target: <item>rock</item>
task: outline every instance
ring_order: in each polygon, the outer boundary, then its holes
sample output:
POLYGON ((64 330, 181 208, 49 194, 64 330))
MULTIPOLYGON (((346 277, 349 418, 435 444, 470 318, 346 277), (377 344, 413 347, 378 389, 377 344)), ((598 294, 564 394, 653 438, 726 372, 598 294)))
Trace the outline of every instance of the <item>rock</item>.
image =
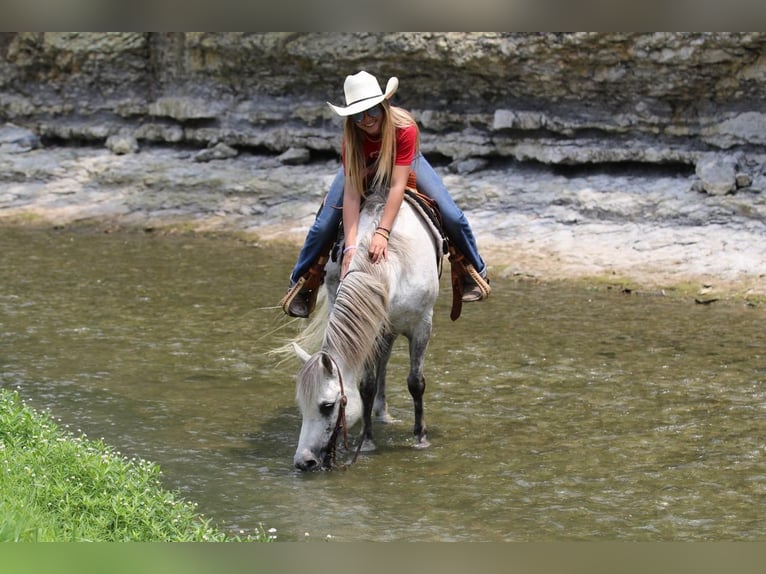
POLYGON ((762 193, 766 192, 766 174, 760 173, 755 176, 751 184, 748 188, 749 191, 755 193, 762 193))
POLYGON ((736 185, 737 189, 749 187, 752 183, 752 179, 750 175, 745 173, 737 173, 735 177, 736 185))
POLYGON ((735 145, 750 144, 763 146, 766 142, 766 113, 751 111, 735 115, 717 124, 703 130, 703 136, 705 140, 727 149, 735 145))
POLYGON ((695 170, 696 175, 700 179, 703 190, 711 195, 725 195, 736 190, 736 163, 731 157, 717 154, 709 154, 700 159, 697 163, 695 170))
POLYGON ((488 160, 481 158, 470 158, 465 160, 455 161, 449 165, 449 169, 451 172, 465 175, 484 169, 488 164, 488 160))
POLYGON ((33 132, 9 123, 0 126, 0 151, 8 153, 23 153, 40 147, 40 141, 37 135, 33 132))
POLYGON ((216 118, 222 111, 219 104, 200 98, 178 97, 162 97, 148 105, 147 112, 152 116, 168 117, 177 120, 188 120, 211 119, 216 118))
POLYGON ((681 163, 695 166, 698 155, 740 148, 748 152, 766 144, 766 57, 766 32, 697 33, 531 33, 513 32, 377 33, 139 33, 10 32, 0 35, 0 118, 35 126, 38 136, 96 143, 127 128, 141 141, 208 146, 224 140, 230 145, 266 148, 278 155, 292 148, 323 152, 338 150, 341 123, 327 108, 325 100, 341 101, 344 76, 366 66, 383 81, 393 74, 401 83, 393 102, 413 111, 421 124, 423 148, 455 162, 481 156, 573 166, 604 162, 681 163))
POLYGON ((289 148, 288 150, 278 156, 277 160, 285 165, 300 165, 308 163, 311 159, 309 150, 302 148, 289 148))
POLYGON ((139 150, 139 146, 138 142, 134 136, 125 134, 116 134, 108 137, 105 144, 108 149, 113 153, 119 155, 133 153, 137 153, 139 150))
POLYGON ((492 129, 496 131, 503 129, 534 130, 545 128, 548 122, 544 113, 538 112, 504 110, 496 110, 493 118, 492 129))
POLYGON ((151 122, 147 122, 137 127, 134 133, 137 138, 153 142, 168 143, 181 143, 184 139, 184 132, 183 128, 177 125, 166 125, 161 123, 151 122))
POLYGON ((193 156, 193 161, 198 162, 208 162, 212 160, 230 159, 236 157, 238 154, 237 150, 226 144, 222 143, 218 143, 212 147, 199 152, 193 156))

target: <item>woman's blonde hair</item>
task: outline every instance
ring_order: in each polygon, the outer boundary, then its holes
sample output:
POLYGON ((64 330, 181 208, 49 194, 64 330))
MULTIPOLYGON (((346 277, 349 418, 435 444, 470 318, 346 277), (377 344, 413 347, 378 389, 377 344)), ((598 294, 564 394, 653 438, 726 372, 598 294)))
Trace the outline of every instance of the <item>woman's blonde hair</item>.
MULTIPOLYGON (((386 187, 390 185, 396 154, 396 129, 413 125, 417 126, 414 116, 405 109, 390 105, 387 100, 380 104, 383 110, 383 120, 381 126, 381 144, 380 153, 373 167, 374 173, 373 178, 365 178, 366 171, 365 158, 363 152, 363 142, 365 135, 361 129, 357 127, 351 117, 347 117, 344 123, 344 131, 346 175, 355 190, 363 196, 368 188, 386 187)), ((416 154, 420 144, 420 134, 418 129, 416 143, 416 154)))

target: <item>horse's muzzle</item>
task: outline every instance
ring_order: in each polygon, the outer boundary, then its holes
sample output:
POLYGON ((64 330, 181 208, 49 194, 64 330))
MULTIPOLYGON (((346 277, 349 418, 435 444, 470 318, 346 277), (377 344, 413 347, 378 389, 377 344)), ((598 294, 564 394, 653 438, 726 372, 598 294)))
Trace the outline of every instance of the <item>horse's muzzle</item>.
POLYGON ((318 462, 314 459, 310 459, 306 460, 295 461, 295 467, 302 471, 307 471, 318 470, 319 467, 318 462))
POLYGON ((321 457, 317 457, 313 452, 306 448, 305 450, 295 455, 294 460, 295 468, 302 471, 314 471, 323 469, 325 466, 324 462, 321 457))

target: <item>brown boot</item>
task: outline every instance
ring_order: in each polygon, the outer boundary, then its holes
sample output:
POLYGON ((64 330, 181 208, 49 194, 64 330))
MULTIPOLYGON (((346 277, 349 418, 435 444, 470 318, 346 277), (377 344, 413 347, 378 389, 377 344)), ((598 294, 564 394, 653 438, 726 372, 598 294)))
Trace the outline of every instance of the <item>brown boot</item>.
POLYGON ((490 292, 489 285, 490 282, 488 278, 485 279, 486 287, 481 287, 475 282, 469 279, 464 286, 462 298, 462 302, 470 302, 481 301, 487 298, 490 292))
POLYGON ((286 311, 289 316, 303 318, 308 318, 310 311, 310 307, 311 291, 304 290, 297 293, 289 304, 286 311))

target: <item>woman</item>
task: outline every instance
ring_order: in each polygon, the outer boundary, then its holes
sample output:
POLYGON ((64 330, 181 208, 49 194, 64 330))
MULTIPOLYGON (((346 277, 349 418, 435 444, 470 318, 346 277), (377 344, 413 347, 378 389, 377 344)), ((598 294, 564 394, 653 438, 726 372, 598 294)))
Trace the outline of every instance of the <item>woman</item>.
MULTIPOLYGON (((388 236, 402 201, 410 172, 414 170, 418 190, 427 195, 437 203, 446 235, 458 251, 462 253, 484 279, 488 270, 478 251, 474 236, 465 215, 455 203, 440 178, 419 151, 419 129, 413 116, 406 110, 389 104, 389 100, 398 89, 398 78, 389 79, 384 93, 375 77, 365 71, 356 74, 347 76, 344 83, 345 107, 328 104, 334 112, 345 118, 342 149, 343 166, 336 175, 315 221, 309 231, 290 278, 291 287, 283 301, 283 307, 290 316, 307 317, 313 308, 312 293, 304 288, 294 294, 297 284, 335 240, 341 218, 343 222, 345 245, 341 278, 345 276, 352 253, 356 248, 357 230, 361 201, 365 190, 371 187, 384 186, 390 188, 378 229, 371 240, 368 256, 376 263, 387 260, 388 236)), ((481 289, 473 280, 465 285, 463 301, 477 301, 486 298, 489 292, 488 281, 481 289)))

